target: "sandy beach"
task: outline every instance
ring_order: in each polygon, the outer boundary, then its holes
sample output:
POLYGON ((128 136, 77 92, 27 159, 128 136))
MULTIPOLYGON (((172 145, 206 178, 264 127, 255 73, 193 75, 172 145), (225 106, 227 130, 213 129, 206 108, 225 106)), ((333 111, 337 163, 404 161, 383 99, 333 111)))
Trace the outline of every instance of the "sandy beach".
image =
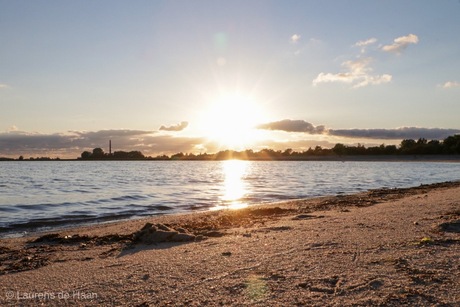
POLYGON ((289 306, 459 306, 460 299, 460 182, 453 182, 402 189, 379 189, 357 194, 292 201, 241 209, 156 217, 145 219, 69 229, 22 238, 0 239, 0 306, 7 306, 289 306))

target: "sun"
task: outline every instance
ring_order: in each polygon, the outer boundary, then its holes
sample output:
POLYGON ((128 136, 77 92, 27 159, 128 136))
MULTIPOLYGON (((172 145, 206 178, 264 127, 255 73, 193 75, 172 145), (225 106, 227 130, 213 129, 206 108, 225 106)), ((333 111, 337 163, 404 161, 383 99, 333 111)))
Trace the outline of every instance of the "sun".
POLYGON ((209 139, 216 142, 222 147, 238 150, 250 145, 259 138, 260 132, 256 127, 262 120, 264 116, 263 111, 259 105, 251 97, 238 94, 226 94, 211 102, 202 115, 200 120, 201 132, 209 139))

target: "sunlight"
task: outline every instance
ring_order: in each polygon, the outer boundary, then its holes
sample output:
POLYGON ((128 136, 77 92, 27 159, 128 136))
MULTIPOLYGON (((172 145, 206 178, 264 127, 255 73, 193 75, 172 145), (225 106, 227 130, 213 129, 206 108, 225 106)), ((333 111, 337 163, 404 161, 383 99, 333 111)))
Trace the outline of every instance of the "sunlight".
POLYGON ((257 139, 261 133, 254 127, 259 123, 263 121, 263 116, 262 111, 252 98, 241 95, 235 94, 226 94, 212 102, 202 115, 200 120, 202 133, 212 140, 217 142, 227 149, 232 149, 239 150, 244 149, 245 146, 250 145, 257 139))
POLYGON ((248 192, 245 182, 244 183, 243 178, 247 171, 249 162, 248 161, 234 160, 228 160, 222 162, 222 170, 225 177, 224 184, 222 187, 222 193, 221 197, 222 205, 217 206, 214 208, 215 210, 224 209, 238 209, 247 207, 247 203, 240 201, 248 192))

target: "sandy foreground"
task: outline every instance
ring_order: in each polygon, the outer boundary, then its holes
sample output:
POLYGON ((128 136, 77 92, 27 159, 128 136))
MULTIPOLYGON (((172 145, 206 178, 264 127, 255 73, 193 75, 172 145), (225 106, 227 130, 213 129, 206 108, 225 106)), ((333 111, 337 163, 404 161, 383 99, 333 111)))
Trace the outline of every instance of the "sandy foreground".
POLYGON ((425 306, 460 306, 460 182, 429 185, 406 189, 378 189, 359 194, 292 201, 243 209, 169 216, 65 230, 32 237, 0 240, 0 306, 238 306, 242 305, 257 306, 397 306, 402 305, 425 306))

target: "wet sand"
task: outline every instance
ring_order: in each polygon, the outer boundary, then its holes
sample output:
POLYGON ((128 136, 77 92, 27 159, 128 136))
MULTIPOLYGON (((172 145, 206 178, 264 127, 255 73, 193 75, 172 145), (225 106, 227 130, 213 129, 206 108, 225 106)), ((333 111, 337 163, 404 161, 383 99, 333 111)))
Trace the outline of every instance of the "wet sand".
POLYGON ((429 185, 406 189, 378 189, 359 194, 292 201, 232 211, 223 211, 156 217, 140 220, 71 229, 24 238, 0 239, 0 306, 203 306, 247 305, 252 306, 403 306, 458 306, 460 302, 460 182, 429 185))

